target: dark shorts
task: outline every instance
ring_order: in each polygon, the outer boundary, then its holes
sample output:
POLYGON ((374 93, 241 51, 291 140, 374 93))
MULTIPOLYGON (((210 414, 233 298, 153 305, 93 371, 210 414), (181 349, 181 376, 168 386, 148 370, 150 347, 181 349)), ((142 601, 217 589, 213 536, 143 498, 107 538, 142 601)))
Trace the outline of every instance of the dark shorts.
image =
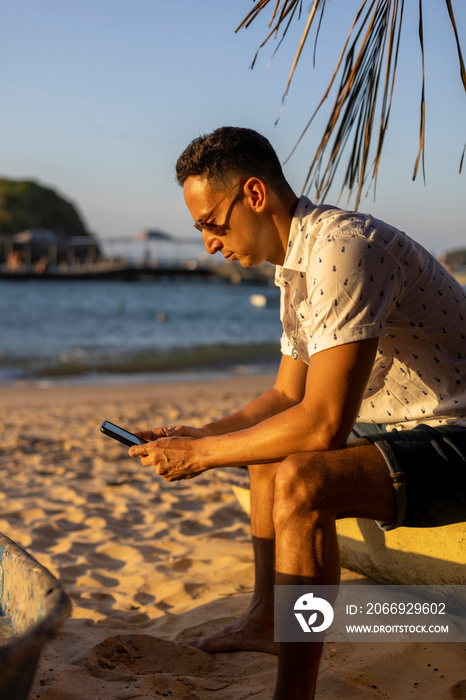
POLYGON ((361 423, 356 423, 348 440, 364 437, 376 445, 386 460, 396 493, 396 515, 391 523, 378 522, 379 527, 384 530, 391 530, 400 526, 407 527, 435 527, 466 521, 466 427, 450 425, 433 427, 422 424, 411 430, 401 431, 387 431, 385 425, 361 423))

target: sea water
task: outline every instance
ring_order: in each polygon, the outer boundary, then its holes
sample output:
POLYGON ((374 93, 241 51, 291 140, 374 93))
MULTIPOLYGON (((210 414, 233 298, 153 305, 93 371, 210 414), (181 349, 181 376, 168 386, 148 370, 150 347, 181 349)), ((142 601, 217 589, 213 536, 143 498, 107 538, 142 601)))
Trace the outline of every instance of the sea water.
POLYGON ((267 369, 278 364, 280 333, 278 289, 245 283, 235 285, 221 281, 184 280, 175 278, 152 282, 42 280, 0 281, 0 380, 4 382, 21 379, 57 380, 63 378, 110 380, 153 374, 160 378, 179 372, 194 374, 204 371, 267 369), (265 296, 267 303, 262 307, 253 306, 250 298, 257 293, 265 296))

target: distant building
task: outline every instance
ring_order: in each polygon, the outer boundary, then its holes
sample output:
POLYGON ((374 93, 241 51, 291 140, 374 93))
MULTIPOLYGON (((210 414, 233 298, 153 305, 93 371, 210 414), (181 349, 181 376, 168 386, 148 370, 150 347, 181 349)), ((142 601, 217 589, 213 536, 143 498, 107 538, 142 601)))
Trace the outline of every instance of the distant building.
POLYGON ((159 230, 147 229, 134 234, 133 238, 137 240, 150 240, 173 241, 174 239, 171 235, 159 230))
POLYGON ((0 262, 7 265, 9 270, 19 270, 35 265, 40 261, 44 271, 48 265, 54 265, 65 261, 72 264, 95 260, 99 257, 99 247, 96 241, 90 236, 69 237, 47 228, 32 228, 15 234, 6 236, 0 236, 0 262))

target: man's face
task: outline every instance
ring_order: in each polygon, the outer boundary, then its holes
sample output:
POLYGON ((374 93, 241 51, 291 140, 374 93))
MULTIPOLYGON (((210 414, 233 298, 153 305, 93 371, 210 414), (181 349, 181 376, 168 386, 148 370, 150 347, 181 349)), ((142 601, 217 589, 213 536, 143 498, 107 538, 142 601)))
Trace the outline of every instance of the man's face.
POLYGON ((266 261, 268 252, 262 233, 262 220, 256 205, 260 195, 254 191, 254 184, 258 182, 254 177, 240 184, 221 202, 229 187, 224 190, 214 189, 205 177, 189 177, 183 187, 185 202, 195 222, 202 221, 215 206, 212 216, 204 221, 205 225, 202 230, 202 236, 207 252, 212 255, 220 251, 225 259, 236 260, 244 267, 251 267, 266 261))

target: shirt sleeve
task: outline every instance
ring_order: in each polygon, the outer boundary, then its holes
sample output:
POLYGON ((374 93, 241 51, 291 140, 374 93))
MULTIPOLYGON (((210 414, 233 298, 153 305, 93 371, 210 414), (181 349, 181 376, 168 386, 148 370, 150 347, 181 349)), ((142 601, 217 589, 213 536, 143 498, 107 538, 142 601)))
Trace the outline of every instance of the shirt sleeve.
POLYGON ((280 350, 283 355, 292 355, 292 336, 296 323, 296 319, 295 315, 292 311, 291 301, 292 291, 291 287, 288 283, 284 283, 281 285, 280 296, 280 315, 283 331, 280 340, 280 350))
POLYGON ((348 234, 333 238, 325 237, 315 245, 311 254, 308 296, 301 303, 302 308, 297 309, 300 320, 300 338, 307 343, 309 356, 333 346, 379 336, 387 334, 386 319, 395 306, 403 284, 403 271, 389 252, 377 242, 357 234, 348 234))

